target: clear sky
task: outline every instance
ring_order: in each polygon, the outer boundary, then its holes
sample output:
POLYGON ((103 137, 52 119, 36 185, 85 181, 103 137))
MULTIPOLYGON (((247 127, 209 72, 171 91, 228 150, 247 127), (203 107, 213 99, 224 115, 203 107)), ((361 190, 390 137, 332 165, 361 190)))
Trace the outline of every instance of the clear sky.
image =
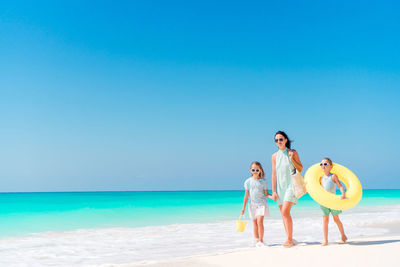
POLYGON ((249 176, 249 163, 258 159, 264 166, 270 184, 271 155, 277 149, 273 140, 275 131, 284 130, 289 134, 306 168, 327 156, 353 170, 366 188, 400 188, 398 155, 400 150, 400 22, 399 1, 246 1, 68 1, 0 1, 0 191, 151 190, 177 190, 242 189, 244 180, 249 176))

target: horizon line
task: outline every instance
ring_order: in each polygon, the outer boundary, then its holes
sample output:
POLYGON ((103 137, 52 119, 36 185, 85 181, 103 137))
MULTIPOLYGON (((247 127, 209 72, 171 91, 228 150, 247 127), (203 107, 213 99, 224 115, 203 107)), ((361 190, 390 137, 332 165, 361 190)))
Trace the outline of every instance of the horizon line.
MULTIPOLYGON (((107 192, 198 192, 229 191, 245 191, 242 189, 220 190, 218 189, 205 189, 203 190, 107 190, 79 191, 27 191, 16 191, 0 192, 0 194, 4 194, 23 193, 86 193, 107 192)), ((400 190, 400 188, 365 188, 361 190, 400 190)))

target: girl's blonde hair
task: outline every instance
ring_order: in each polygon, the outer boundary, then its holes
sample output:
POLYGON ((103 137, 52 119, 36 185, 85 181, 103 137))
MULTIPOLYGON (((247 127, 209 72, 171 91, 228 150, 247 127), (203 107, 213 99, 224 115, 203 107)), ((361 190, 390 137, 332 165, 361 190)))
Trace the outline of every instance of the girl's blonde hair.
POLYGON ((332 167, 333 163, 332 160, 330 158, 326 157, 322 159, 328 161, 328 162, 332 167))
POLYGON ((264 178, 265 177, 265 173, 260 162, 256 161, 253 161, 250 166, 250 169, 253 164, 260 168, 260 171, 259 176, 260 178, 264 178))

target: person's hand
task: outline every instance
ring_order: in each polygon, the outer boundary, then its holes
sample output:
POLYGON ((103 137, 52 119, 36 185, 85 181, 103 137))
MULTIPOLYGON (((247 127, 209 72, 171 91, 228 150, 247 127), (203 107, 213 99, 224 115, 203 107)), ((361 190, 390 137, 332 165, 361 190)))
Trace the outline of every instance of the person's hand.
POLYGON ((273 192, 272 195, 273 200, 276 201, 278 198, 278 196, 276 192, 273 192))
POLYGON ((245 211, 245 209, 242 209, 241 211, 241 215, 244 215, 245 211))
POLYGON ((345 194, 342 194, 341 197, 341 199, 346 199, 346 198, 345 194))
POLYGON ((288 153, 290 160, 293 160, 294 154, 295 154, 295 150, 290 150, 288 153))

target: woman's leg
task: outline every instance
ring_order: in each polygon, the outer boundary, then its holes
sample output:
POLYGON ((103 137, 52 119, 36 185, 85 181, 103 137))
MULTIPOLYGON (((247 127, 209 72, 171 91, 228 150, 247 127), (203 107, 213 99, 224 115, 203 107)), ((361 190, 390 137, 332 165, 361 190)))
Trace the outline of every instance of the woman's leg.
POLYGON ((324 243, 323 241, 322 245, 325 246, 328 244, 328 233, 329 219, 329 215, 327 216, 323 216, 323 225, 324 239, 324 243))
POLYGON ((285 227, 286 227, 287 239, 287 241, 282 245, 287 246, 293 246, 293 236, 292 238, 293 230, 293 225, 292 218, 290 213, 293 203, 288 201, 284 201, 282 207, 281 211, 285 227))
POLYGON ((288 230, 287 229, 286 222, 283 218, 282 209, 283 205, 280 205, 279 207, 282 217, 285 231, 288 236, 288 230))
POLYGON ((254 238, 258 240, 259 240, 259 236, 258 232, 259 234, 257 219, 254 219, 253 222, 253 228, 254 238))
POLYGON ((340 243, 345 243, 347 240, 347 238, 344 232, 344 229, 342 224, 340 220, 338 215, 333 215, 333 218, 338 227, 341 234, 341 236, 342 242, 340 243))
POLYGON ((262 242, 263 242, 264 228, 263 222, 264 216, 258 216, 257 219, 258 227, 258 231, 259 241, 262 242))

